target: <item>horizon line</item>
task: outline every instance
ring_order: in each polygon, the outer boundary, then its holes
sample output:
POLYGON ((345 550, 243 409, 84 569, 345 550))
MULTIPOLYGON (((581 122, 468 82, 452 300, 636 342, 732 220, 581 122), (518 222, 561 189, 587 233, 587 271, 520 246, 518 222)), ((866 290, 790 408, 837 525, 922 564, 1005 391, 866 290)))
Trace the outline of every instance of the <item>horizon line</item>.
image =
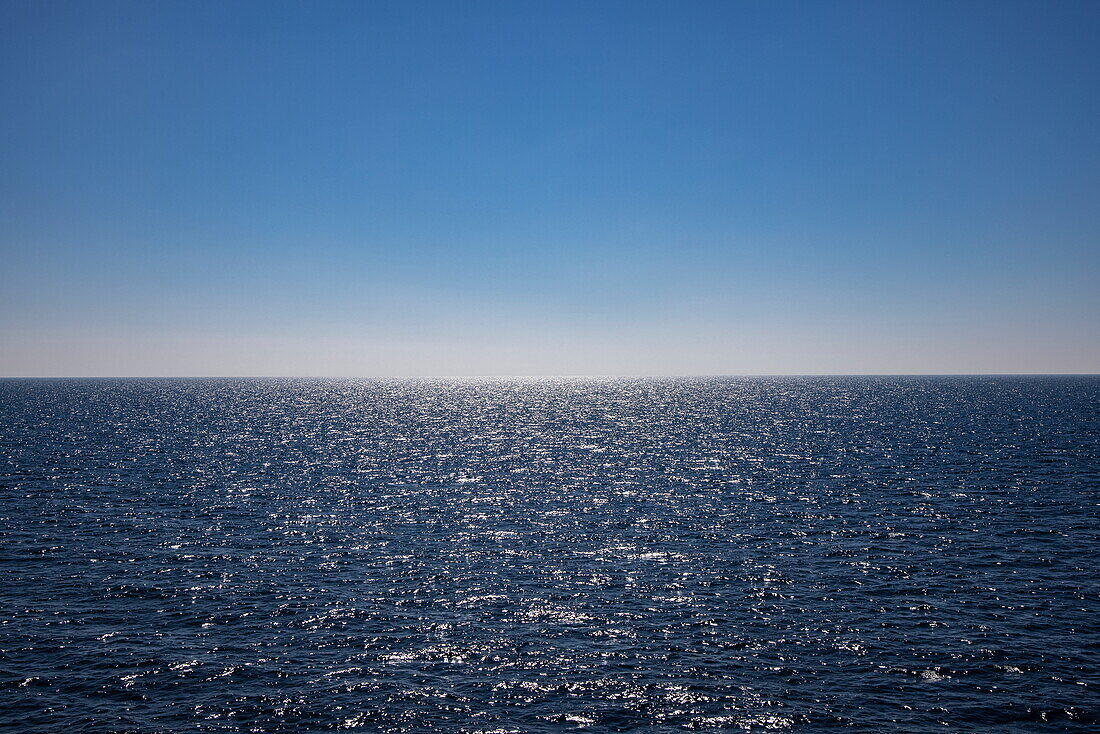
POLYGON ((1 375, 0 380, 132 380, 155 379, 200 380, 245 379, 268 380, 435 380, 518 380, 563 379, 696 379, 798 377, 1100 377, 1100 372, 961 372, 939 373, 900 372, 894 373, 794 373, 776 372, 778 373, 678 374, 618 373, 598 374, 556 374, 406 375, 161 375, 1 375))

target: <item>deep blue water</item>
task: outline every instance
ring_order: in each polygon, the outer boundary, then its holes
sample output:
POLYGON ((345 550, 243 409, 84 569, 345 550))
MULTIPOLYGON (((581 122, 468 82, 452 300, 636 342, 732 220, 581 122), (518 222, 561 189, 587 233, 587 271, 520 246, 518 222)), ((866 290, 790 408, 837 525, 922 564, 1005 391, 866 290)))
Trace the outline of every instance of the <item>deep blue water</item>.
POLYGON ((1100 728, 1100 377, 401 381, 247 380, 0 380, 0 727, 43 732, 325 731, 547 732, 552 731, 1094 731, 1100 728))

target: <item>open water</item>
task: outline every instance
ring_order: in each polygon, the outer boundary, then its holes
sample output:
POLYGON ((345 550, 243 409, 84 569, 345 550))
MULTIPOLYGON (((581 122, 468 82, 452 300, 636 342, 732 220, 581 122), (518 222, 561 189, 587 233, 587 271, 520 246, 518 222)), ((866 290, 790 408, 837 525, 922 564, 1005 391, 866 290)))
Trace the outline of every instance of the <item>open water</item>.
POLYGON ((303 732, 341 730, 405 732, 714 731, 1095 731, 1100 729, 1100 378, 1084 377, 441 380, 3 380, 0 389, 0 727, 29 732, 303 732))

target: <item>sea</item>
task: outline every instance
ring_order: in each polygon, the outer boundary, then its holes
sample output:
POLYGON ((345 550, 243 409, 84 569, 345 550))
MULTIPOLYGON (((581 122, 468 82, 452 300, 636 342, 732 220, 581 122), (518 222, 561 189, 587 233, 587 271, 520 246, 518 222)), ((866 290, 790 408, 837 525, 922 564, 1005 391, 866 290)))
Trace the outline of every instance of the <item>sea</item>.
POLYGON ((1100 377, 906 377, 408 379, 9 379, 0 381, 0 728, 15 732, 829 732, 1100 731, 1100 377))

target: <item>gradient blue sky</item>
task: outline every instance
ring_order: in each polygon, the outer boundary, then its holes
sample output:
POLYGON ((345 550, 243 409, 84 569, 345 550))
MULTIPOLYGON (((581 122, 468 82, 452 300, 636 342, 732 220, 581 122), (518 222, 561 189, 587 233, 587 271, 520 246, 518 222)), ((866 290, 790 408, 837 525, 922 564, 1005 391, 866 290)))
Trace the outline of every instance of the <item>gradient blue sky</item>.
POLYGON ((0 375, 338 375, 1100 372, 1100 3, 768 2, 66 2, 1 0, 0 19, 0 375))

